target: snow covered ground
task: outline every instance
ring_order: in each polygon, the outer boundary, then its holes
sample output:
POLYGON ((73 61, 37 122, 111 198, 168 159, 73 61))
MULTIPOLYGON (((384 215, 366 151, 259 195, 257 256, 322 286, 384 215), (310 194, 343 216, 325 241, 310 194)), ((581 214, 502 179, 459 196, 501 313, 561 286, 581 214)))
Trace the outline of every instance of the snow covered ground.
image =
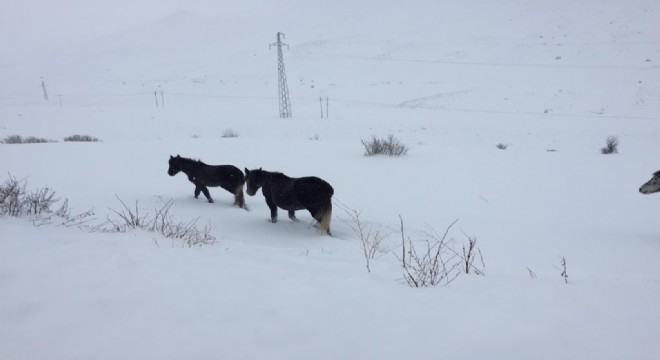
POLYGON ((509 359, 657 359, 660 352, 660 221, 660 195, 640 195, 637 188, 660 168, 660 9, 655 1, 426 1, 389 2, 375 1, 220 1, 62 2, 33 0, 0 4, 0 139, 16 134, 58 140, 49 144, 0 145, 0 180, 25 177, 29 188, 51 187, 78 212, 94 208, 96 222, 102 222, 125 202, 148 212, 172 199, 176 219, 211 225, 216 244, 191 248, 148 232, 102 233, 55 225, 34 226, 27 218, 0 217, 0 359, 396 359, 400 358, 509 359), (308 212, 298 212, 299 223, 289 221, 282 210, 278 224, 269 223, 269 211, 261 195, 246 198, 250 212, 232 207, 232 194, 212 187, 213 204, 192 197, 194 188, 183 175, 167 176, 167 159, 177 154, 216 164, 281 171, 292 176, 316 175, 334 186, 333 238, 319 235, 308 212), (420 240, 429 228, 441 233, 458 218, 449 235, 457 249, 474 236, 483 256, 485 276, 461 274, 451 285, 413 290, 405 283, 397 255, 401 252, 399 214, 404 220, 406 237, 420 240), (286 34, 285 60, 294 118, 278 119, 276 50, 269 48, 279 30, 286 34), (361 212, 361 219, 374 230, 389 235, 367 273, 361 247, 344 206, 361 212), (393 134, 411 148, 407 157, 363 157, 362 139, 393 134), (101 139, 96 143, 63 143, 62 137, 84 133, 101 139), (601 155, 607 136, 619 137, 619 154, 601 155), (567 260, 568 285, 560 275, 561 256, 567 260), (50 101, 44 101, 40 81, 44 80, 50 101), (229 128, 239 136, 222 137, 229 128))

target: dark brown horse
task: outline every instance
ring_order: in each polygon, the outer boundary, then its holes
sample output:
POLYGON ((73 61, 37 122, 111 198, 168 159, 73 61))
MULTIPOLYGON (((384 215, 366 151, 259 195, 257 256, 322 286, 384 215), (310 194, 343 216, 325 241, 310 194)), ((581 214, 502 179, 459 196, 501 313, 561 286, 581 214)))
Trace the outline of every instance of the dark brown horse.
POLYGON ((305 209, 309 211, 314 219, 319 222, 322 231, 330 236, 330 224, 332 212, 332 203, 331 199, 334 193, 332 186, 325 181, 317 177, 310 177, 292 178, 278 172, 271 172, 260 169, 250 170, 245 168, 245 175, 247 186, 247 195, 254 196, 260 187, 271 212, 271 219, 273 223, 277 222, 277 207, 287 210, 290 219, 296 222, 295 211, 305 209))
POLYGON ((639 191, 644 194, 649 194, 657 192, 660 192, 660 171, 658 171, 654 173, 652 178, 647 182, 640 187, 639 191))
POLYGON ((200 161, 182 157, 178 154, 176 157, 170 156, 168 174, 173 176, 182 171, 188 176, 189 181, 195 185, 194 195, 197 199, 201 191, 204 194, 210 203, 214 203, 207 186, 214 187, 219 186, 233 194, 235 198, 234 205, 245 208, 245 204, 243 190, 245 179, 241 170, 233 165, 208 165, 200 161))

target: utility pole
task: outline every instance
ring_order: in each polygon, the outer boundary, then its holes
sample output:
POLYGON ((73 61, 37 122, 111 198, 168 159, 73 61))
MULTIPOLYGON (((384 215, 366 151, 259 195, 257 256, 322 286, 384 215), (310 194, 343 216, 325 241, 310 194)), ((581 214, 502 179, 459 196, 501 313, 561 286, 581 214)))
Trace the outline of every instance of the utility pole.
POLYGON ((279 104, 279 112, 280 118, 291 118, 292 116, 291 107, 287 82, 283 57, 282 45, 288 48, 288 44, 282 43, 281 39, 284 39, 284 34, 278 31, 277 36, 277 42, 273 44, 270 44, 269 48, 273 48, 271 47, 276 45, 278 53, 278 82, 279 104))
POLYGON ((45 82, 42 76, 41 78, 41 85, 43 92, 43 96, 45 101, 49 101, 49 98, 45 82))

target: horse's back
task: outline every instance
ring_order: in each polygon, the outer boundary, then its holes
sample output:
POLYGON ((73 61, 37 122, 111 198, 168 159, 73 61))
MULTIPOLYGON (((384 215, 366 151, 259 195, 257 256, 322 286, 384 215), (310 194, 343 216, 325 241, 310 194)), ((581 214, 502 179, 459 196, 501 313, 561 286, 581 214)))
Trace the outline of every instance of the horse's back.
POLYGON ((298 178, 294 180, 293 185, 294 190, 299 196, 310 199, 329 198, 334 195, 334 190, 330 184, 324 180, 320 178, 313 176, 305 177, 298 178))
POLYGON ((241 182, 244 182, 245 178, 244 177, 243 171, 241 171, 238 167, 231 165, 216 165, 214 166, 210 166, 212 167, 214 172, 221 175, 227 176, 231 178, 235 178, 241 180, 241 182))
POLYGON ((224 188, 231 188, 227 190, 233 191, 236 186, 241 185, 245 182, 244 174, 238 167, 231 165, 212 165, 207 168, 209 176, 205 180, 209 183, 208 186, 220 186, 224 188))

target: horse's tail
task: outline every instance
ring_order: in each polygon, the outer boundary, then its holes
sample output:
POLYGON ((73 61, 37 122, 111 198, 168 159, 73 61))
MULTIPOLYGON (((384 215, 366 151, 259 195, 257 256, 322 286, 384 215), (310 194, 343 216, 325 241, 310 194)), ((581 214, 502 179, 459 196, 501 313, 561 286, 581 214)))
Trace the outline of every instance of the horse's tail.
POLYGON ((240 207, 241 208, 246 208, 243 189, 244 185, 243 182, 236 187, 235 193, 234 191, 235 199, 234 205, 236 205, 240 207))
POLYGON ((326 234, 332 236, 330 232, 330 225, 332 214, 332 202, 329 196, 325 205, 321 208, 319 216, 319 221, 321 230, 326 234))

